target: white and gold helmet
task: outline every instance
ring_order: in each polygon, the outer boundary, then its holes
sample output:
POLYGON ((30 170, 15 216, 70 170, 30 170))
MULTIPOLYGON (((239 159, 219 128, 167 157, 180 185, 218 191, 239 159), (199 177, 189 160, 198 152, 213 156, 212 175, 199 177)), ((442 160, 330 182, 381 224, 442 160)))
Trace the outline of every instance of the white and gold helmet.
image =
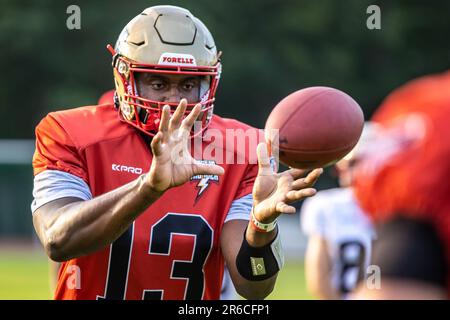
MULTIPOLYGON (((200 118, 202 122, 202 132, 208 125, 212 116, 216 90, 220 79, 221 65, 213 37, 204 24, 187 10, 176 6, 155 6, 146 9, 127 24, 120 34, 114 49, 109 44, 108 49, 113 55, 113 68, 116 92, 115 97, 115 103, 119 110, 119 114, 122 120, 150 135, 155 135, 158 129, 161 116, 162 107, 167 104, 173 109, 178 105, 179 101, 167 102, 146 99, 140 96, 135 81, 135 72, 142 72, 166 74, 202 76, 200 92, 198 101, 202 106, 202 112, 200 118)), ((195 103, 188 104, 187 113, 194 107, 195 103)))

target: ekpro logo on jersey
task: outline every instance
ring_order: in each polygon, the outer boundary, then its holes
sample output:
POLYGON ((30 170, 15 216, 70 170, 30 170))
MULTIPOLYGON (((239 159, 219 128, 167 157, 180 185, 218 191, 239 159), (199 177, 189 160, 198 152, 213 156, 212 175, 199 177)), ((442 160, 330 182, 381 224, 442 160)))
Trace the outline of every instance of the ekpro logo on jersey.
POLYGON ((112 169, 113 171, 126 172, 136 174, 142 174, 143 172, 142 168, 139 168, 130 166, 126 166, 118 164, 112 164, 112 169))

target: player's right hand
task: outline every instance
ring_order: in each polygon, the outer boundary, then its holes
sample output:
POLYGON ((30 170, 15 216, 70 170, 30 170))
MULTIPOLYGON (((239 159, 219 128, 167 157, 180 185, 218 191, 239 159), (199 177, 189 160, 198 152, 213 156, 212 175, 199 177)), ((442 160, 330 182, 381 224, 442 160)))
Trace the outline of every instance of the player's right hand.
POLYGON ((187 99, 182 99, 176 109, 172 116, 170 116, 170 108, 167 104, 163 107, 161 120, 158 133, 153 138, 151 144, 151 149, 153 154, 153 158, 150 169, 145 178, 145 182, 150 189, 154 192, 161 193, 172 187, 179 186, 190 180, 191 177, 197 175, 223 175, 224 169, 218 165, 201 163, 192 157, 189 150, 190 144, 190 132, 201 111, 201 105, 197 104, 186 117, 183 119, 187 105, 187 99))

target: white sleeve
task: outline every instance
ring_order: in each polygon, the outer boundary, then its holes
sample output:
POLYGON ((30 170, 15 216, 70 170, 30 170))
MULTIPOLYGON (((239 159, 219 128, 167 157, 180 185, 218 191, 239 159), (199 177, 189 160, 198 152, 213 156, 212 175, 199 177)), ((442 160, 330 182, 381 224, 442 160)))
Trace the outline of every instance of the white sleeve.
POLYGON ((231 220, 235 220, 239 219, 244 220, 250 220, 250 217, 251 209, 253 205, 253 197, 251 193, 233 201, 225 219, 225 223, 231 220))
POLYGON ((311 198, 307 198, 304 202, 302 206, 300 215, 302 231, 308 236, 315 235, 325 235, 325 221, 321 204, 320 197, 315 196, 311 198))
POLYGON ((56 170, 47 170, 40 173, 34 177, 34 182, 33 195, 34 199, 31 205, 31 211, 34 213, 36 209, 47 203, 60 198, 69 197, 75 197, 84 200, 89 200, 93 198, 89 187, 84 180, 72 174, 56 170))

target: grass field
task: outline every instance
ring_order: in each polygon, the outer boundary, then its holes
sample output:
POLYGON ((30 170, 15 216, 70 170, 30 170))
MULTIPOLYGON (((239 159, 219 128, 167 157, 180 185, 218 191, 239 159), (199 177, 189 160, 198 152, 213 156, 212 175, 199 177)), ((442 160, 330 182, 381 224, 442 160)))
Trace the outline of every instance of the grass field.
POLYGON ((314 298, 306 291, 303 262, 295 261, 286 261, 284 268, 280 271, 275 288, 271 295, 266 299, 275 300, 310 300, 314 298))
MULTIPOLYGON (((9 250, 0 250, 0 300, 33 299, 51 299, 51 293, 49 287, 49 274, 47 258, 43 254, 38 251, 33 251, 19 250, 13 251, 9 250)), ((274 291, 267 299, 311 299, 312 297, 306 293, 303 268, 303 264, 299 262, 287 262, 280 274, 274 291)))
POLYGON ((9 251, 0 251, 0 300, 9 299, 50 299, 51 295, 49 287, 49 283, 47 259, 44 255, 34 251, 17 250, 16 252, 9 251))

